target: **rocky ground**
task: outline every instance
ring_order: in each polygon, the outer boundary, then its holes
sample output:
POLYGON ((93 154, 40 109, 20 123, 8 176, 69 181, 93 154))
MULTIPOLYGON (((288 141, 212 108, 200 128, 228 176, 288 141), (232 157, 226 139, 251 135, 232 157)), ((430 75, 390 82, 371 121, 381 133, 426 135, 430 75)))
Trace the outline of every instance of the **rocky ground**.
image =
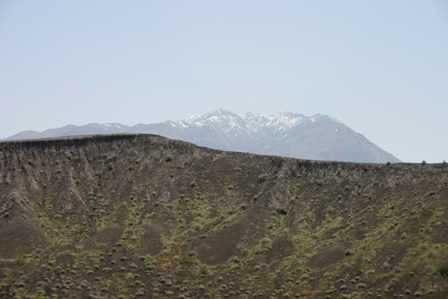
POLYGON ((152 135, 117 135, 51 140, 0 143, 0 298, 333 298, 448 298, 448 165, 360 164, 309 161, 212 150, 152 135))

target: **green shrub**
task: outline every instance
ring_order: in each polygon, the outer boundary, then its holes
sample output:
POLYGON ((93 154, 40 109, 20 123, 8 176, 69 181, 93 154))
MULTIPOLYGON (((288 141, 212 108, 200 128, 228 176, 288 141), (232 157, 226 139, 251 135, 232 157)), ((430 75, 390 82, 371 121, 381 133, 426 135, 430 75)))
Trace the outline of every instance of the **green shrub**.
POLYGON ((448 278, 448 266, 444 266, 440 268, 439 268, 438 272, 442 277, 447 278, 448 278))

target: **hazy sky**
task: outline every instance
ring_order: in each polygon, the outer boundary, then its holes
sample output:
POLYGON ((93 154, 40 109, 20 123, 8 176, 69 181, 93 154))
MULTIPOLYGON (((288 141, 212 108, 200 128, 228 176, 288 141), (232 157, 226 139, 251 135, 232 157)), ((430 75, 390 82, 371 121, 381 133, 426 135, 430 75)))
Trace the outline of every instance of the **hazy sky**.
POLYGON ((0 0, 0 139, 26 129, 42 130, 71 123, 78 124, 93 122, 149 123, 170 119, 174 120, 220 108, 241 112, 256 112, 265 113, 287 111, 309 114, 320 113, 334 116, 405 161, 441 161, 448 158, 448 3, 444 0, 289 0, 232 0, 220 1, 206 0, 112 1, 0 0))

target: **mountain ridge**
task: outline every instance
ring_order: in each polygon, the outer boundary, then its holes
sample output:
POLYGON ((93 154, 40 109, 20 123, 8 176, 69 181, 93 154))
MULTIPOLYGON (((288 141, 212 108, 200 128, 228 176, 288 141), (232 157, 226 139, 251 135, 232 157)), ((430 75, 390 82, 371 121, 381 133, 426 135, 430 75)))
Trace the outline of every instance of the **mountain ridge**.
POLYGON ((228 150, 315 160, 338 160, 342 161, 382 163, 389 162, 400 162, 397 158, 379 147, 362 135, 353 130, 341 122, 327 115, 317 114, 310 116, 296 113, 286 112, 268 115, 251 113, 239 114, 221 109, 178 121, 168 121, 151 124, 139 124, 128 126, 116 123, 92 123, 81 126, 70 125, 59 128, 46 130, 40 133, 32 132, 21 132, 6 139, 13 140, 42 138, 79 135, 85 135, 131 133, 150 133, 172 138, 191 142, 198 145, 224 150, 228 150))

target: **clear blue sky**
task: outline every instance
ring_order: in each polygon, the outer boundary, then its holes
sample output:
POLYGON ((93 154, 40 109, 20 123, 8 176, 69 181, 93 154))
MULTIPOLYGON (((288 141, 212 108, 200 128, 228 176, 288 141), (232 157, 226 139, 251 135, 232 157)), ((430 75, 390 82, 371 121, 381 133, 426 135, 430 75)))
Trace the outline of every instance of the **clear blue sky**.
POLYGON ((440 161, 448 158, 448 2, 444 0, 291 0, 287 1, 257 0, 97 1, 0 0, 0 138, 27 129, 41 130, 70 123, 81 124, 92 122, 150 123, 170 119, 178 119, 220 108, 241 112, 268 112, 287 111, 309 114, 320 113, 334 116, 403 160, 412 161, 440 161))

